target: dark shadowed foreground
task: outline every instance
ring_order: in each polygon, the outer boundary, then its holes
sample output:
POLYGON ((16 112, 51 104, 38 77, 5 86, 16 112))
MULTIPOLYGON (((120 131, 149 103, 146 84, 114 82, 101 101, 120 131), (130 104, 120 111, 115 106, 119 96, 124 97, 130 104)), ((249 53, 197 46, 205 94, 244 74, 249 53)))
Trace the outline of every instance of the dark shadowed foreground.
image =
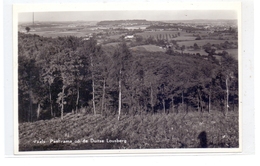
POLYGON ((45 120, 34 122, 28 122, 19 124, 19 151, 26 151, 59 150, 76 150, 99 149, 130 149, 185 148, 239 148, 239 141, 238 112, 230 112, 225 117, 222 113, 192 112, 186 114, 182 113, 177 114, 173 113, 167 115, 163 114, 128 116, 122 116, 119 122, 115 116, 85 115, 81 115, 79 116, 74 114, 66 115, 63 120, 59 119, 45 120))

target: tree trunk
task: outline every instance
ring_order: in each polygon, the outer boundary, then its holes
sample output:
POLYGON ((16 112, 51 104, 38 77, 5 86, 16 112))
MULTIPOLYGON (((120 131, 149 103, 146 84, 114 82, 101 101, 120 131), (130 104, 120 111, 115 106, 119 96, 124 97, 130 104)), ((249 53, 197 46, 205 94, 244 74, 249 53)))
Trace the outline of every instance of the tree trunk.
POLYGON ((209 113, 211 110, 211 84, 210 86, 209 99, 209 105, 208 108, 209 106, 208 111, 209 113))
POLYGON ((61 119, 63 119, 64 105, 64 96, 65 86, 63 86, 62 89, 62 99, 61 103, 62 101, 61 105, 62 103, 61 108, 61 119))
POLYGON ((152 86, 150 81, 151 94, 150 92, 150 94, 151 102, 150 100, 151 104, 151 109, 153 114, 154 109, 153 111, 154 104, 153 106, 153 91, 152 86))
POLYGON ((103 91, 102 98, 101 111, 101 116, 104 108, 105 96, 105 87, 106 81, 105 83, 105 78, 104 76, 103 83, 103 91))
POLYGON ((40 103, 38 103, 37 114, 37 120, 39 120, 41 108, 40 107, 40 103))
POLYGON ((174 102, 174 98, 172 98, 172 110, 173 114, 175 110, 174 107, 175 107, 174 102))
POLYGON ((199 94, 197 97, 198 102, 197 107, 198 111, 200 111, 200 103, 199 94))
POLYGON ((104 112, 106 112, 106 105, 107 105, 105 101, 104 108, 104 112))
POLYGON ((209 102, 208 100, 209 103, 208 108, 208 112, 210 112, 211 108, 211 95, 210 93, 208 99, 209 97, 209 102))
POLYGON ((200 109, 202 113, 203 111, 203 107, 201 94, 199 89, 198 91, 199 99, 200 109))
POLYGON ((121 70, 120 68, 119 75, 120 73, 119 78, 119 98, 118 101, 119 99, 118 112, 118 121, 120 119, 121 109, 121 70))
POLYGON ((229 101, 228 103, 229 99, 229 91, 228 80, 228 76, 226 79, 226 114, 227 116, 229 105, 229 101))
POLYGON ((32 83, 31 74, 31 70, 29 73, 29 103, 28 118, 28 122, 32 122, 32 103, 33 105, 32 101, 33 95, 32 97, 32 92, 31 81, 32 83))
POLYGON ((76 115, 78 113, 78 109, 79 99, 79 86, 77 84, 77 93, 76 106, 76 115))
POLYGON ((30 86, 29 89, 29 105, 28 118, 28 122, 32 122, 32 91, 30 86))
POLYGON ((166 113, 165 104, 165 99, 161 99, 163 100, 163 105, 164 115, 166 113))
POLYGON ((50 105, 51 117, 53 117, 53 113, 52 100, 51 90, 51 86, 49 84, 49 95, 50 105))
POLYGON ((96 115, 95 102, 95 89, 94 78, 92 81, 92 97, 93 111, 94 115, 96 115))
POLYGON ((182 109, 184 112, 184 94, 182 89, 182 109))
POLYGON ((90 57, 92 69, 91 73, 92 79, 92 97, 93 111, 94 115, 96 115, 95 102, 95 86, 94 79, 94 75, 93 70, 94 72, 94 67, 92 57, 91 55, 90 57))
POLYGON ((233 106, 233 112, 235 110, 234 101, 234 99, 235 95, 233 94, 232 104, 233 106))

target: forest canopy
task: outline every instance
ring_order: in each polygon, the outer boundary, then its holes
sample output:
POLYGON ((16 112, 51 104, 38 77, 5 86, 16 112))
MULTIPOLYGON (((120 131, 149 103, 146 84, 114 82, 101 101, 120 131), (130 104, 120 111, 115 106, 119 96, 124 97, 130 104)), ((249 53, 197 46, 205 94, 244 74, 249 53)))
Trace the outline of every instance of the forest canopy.
POLYGON ((216 59, 211 55, 206 59, 198 55, 193 55, 185 53, 173 53, 138 51, 130 50, 127 42, 122 42, 115 46, 108 46, 99 44, 94 36, 88 40, 72 36, 53 38, 42 37, 37 35, 27 34, 18 32, 18 67, 19 122, 30 122, 42 119, 48 119, 58 117, 63 118, 64 114, 68 113, 79 114, 99 114, 105 116, 118 116, 119 120, 121 115, 141 115, 162 113, 164 114, 194 111, 219 111, 225 114, 232 110, 237 110, 238 106, 238 62, 230 56, 226 54, 221 55, 221 59, 216 59))

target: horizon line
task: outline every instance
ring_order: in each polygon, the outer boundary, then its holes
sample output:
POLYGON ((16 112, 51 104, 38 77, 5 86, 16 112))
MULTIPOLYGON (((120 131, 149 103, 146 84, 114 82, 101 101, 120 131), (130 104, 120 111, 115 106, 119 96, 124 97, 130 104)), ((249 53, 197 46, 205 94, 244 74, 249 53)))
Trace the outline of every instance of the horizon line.
MULTIPOLYGON (((165 20, 155 20, 139 19, 116 19, 112 20, 114 19, 100 20, 76 20, 60 21, 54 21, 56 20, 50 21, 33 21, 36 22, 93 22, 108 21, 126 21, 139 20, 152 21, 150 22, 161 21, 187 21, 202 20, 211 20, 215 21, 220 20, 224 20, 226 21, 231 20, 235 21, 233 20, 239 20, 237 19, 224 19, 226 18, 220 19, 216 19, 212 18, 214 19, 181 19, 165 20)), ((28 23, 31 21, 18 21, 18 23, 28 23)))

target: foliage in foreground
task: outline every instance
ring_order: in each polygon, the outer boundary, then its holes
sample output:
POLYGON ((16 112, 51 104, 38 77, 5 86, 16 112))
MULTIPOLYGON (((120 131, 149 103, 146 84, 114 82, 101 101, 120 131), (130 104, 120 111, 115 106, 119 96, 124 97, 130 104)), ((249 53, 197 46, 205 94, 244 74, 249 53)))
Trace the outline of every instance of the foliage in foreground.
POLYGON ((86 115, 80 116, 73 114, 67 114, 63 120, 59 119, 43 120, 35 122, 28 122, 19 124, 19 151, 26 151, 49 150, 76 150, 99 149, 147 149, 151 148, 155 149, 160 148, 238 148, 239 146, 238 139, 239 141, 238 113, 236 112, 230 112, 225 116, 219 112, 210 113, 206 112, 203 113, 199 112, 179 113, 163 114, 149 114, 145 116, 140 115, 132 116, 123 115, 119 122, 115 116, 86 115), (106 139, 111 140, 126 140, 126 143, 106 143, 106 139), (104 143, 90 142, 92 140, 104 140, 104 143), (64 141, 69 141, 65 143, 61 143, 64 141), (87 139, 89 142, 85 143, 87 139), (54 139, 56 143, 53 142, 54 139))
POLYGON ((189 110, 209 111, 213 109, 227 112, 238 107, 238 61, 230 56, 225 54, 217 59, 214 57, 212 49, 208 49, 208 57, 170 51, 168 54, 161 52, 152 52, 136 50, 130 50, 125 41, 113 47, 108 47, 97 43, 95 37, 88 40, 84 40, 73 36, 53 38, 46 38, 39 36, 19 33, 18 38, 18 102, 19 122, 31 122, 44 119, 49 119, 59 117, 62 119, 64 114, 70 112, 78 113, 82 109, 89 113, 96 114, 100 114, 109 116, 117 114, 119 119, 121 114, 143 114, 143 112, 156 113, 177 112, 184 109, 189 110))

